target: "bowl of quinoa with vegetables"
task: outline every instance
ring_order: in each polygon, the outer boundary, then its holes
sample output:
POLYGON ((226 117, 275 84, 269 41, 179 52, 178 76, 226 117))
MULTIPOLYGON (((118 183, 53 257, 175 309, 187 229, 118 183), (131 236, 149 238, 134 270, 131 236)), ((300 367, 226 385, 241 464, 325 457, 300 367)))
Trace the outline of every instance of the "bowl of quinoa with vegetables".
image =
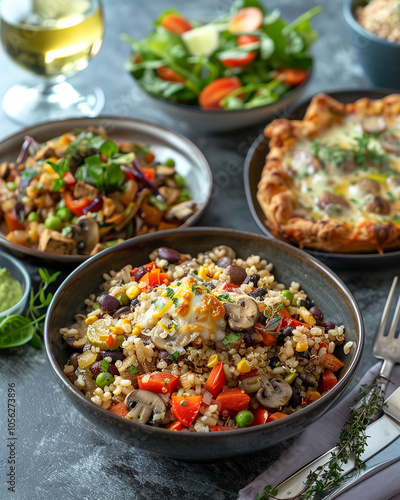
POLYGON ((267 448, 296 434, 326 411, 348 384, 358 364, 363 345, 363 325, 358 307, 345 286, 329 269, 304 253, 285 244, 259 235, 226 229, 191 228, 138 237, 135 242, 126 242, 83 263, 61 286, 50 305, 45 327, 46 348, 58 381, 72 401, 93 424, 136 447, 174 458, 199 461, 230 457, 267 448))

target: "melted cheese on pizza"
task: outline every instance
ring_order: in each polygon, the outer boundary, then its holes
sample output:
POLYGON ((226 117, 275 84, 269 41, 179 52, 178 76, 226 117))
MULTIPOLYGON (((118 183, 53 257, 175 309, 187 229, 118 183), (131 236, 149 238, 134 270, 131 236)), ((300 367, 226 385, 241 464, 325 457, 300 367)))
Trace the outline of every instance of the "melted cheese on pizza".
POLYGON ((383 146, 388 137, 400 147, 400 116, 390 122, 386 121, 387 129, 379 134, 364 133, 359 116, 351 115, 344 118, 340 125, 336 125, 320 133, 314 140, 308 139, 298 140, 293 147, 283 156, 282 167, 290 172, 293 182, 291 189, 295 196, 297 204, 294 210, 295 215, 318 220, 336 219, 353 225, 366 219, 375 221, 379 224, 387 222, 400 222, 400 155, 391 153, 383 146))

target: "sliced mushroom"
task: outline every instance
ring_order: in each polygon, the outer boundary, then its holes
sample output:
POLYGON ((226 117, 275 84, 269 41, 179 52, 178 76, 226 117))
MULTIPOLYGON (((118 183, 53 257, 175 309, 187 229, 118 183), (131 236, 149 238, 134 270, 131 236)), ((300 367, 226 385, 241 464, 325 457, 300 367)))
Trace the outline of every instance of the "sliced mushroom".
POLYGON ((125 403, 129 412, 126 416, 127 419, 144 424, 158 424, 163 420, 166 410, 165 404, 161 398, 155 393, 142 389, 137 389, 128 394, 125 399, 125 403))
POLYGON ((100 240, 99 226, 96 220, 91 217, 87 216, 81 216, 72 227, 72 238, 76 241, 78 252, 82 254, 89 254, 100 240))
POLYGON ((0 178, 5 180, 8 176, 9 175, 12 168, 12 164, 7 162, 4 162, 0 164, 0 178))
POLYGON ((349 204, 347 200, 340 196, 332 193, 325 193, 319 197, 318 203, 318 207, 325 211, 330 215, 336 215, 341 214, 343 210, 349 208, 349 204))
POLYGON ((162 337, 165 332, 160 326, 155 326, 152 331, 150 336, 152 341, 157 348, 161 350, 166 350, 171 354, 178 351, 182 351, 183 348, 190 343, 193 339, 197 337, 199 333, 191 333, 182 331, 182 333, 176 332, 172 335, 165 338, 162 337))
POLYGON ((377 194, 380 192, 381 188, 380 184, 376 181, 371 179, 365 178, 358 180, 357 184, 362 191, 366 193, 377 194))
POLYGON ((260 405, 265 408, 271 410, 278 410, 287 404, 291 398, 293 393, 292 387, 284 379, 276 378, 268 379, 264 374, 260 378, 261 387, 257 393, 256 398, 260 405))
POLYGON ((192 200, 188 200, 171 207, 166 213, 166 219, 173 219, 175 218, 181 221, 185 221, 191 216, 195 213, 197 206, 196 202, 192 200))
POLYGON ((385 199, 380 196, 375 196, 374 198, 370 200, 366 203, 365 208, 369 213, 374 213, 382 215, 386 215, 390 214, 391 210, 391 207, 389 201, 385 199))
POLYGON ((394 154, 396 155, 400 155, 400 138, 395 135, 391 133, 387 133, 383 135, 382 140, 382 146, 384 150, 388 153, 394 154))
POLYGON ((256 392, 261 388, 260 377, 256 375, 257 376, 249 377, 247 378, 242 380, 242 384, 245 391, 245 392, 250 394, 256 392))
POLYGON ((175 169, 174 167, 170 167, 162 164, 160 164, 156 166, 156 173, 157 177, 164 177, 173 176, 175 173, 175 169))
POLYGON ((232 331, 245 333, 251 331, 254 327, 258 319, 259 311, 257 303, 252 299, 248 297, 238 299, 237 304, 224 303, 225 312, 227 316, 228 324, 232 331))
POLYGON ((75 349, 82 349, 87 342, 87 327, 86 323, 82 321, 83 322, 76 323, 70 326, 67 331, 63 336, 65 340, 69 345, 75 349), (78 332, 71 335, 67 332, 74 329, 78 332))
POLYGON ((387 130, 387 122, 383 116, 376 115, 372 115, 364 118, 361 123, 362 128, 365 133, 372 134, 379 134, 387 130))

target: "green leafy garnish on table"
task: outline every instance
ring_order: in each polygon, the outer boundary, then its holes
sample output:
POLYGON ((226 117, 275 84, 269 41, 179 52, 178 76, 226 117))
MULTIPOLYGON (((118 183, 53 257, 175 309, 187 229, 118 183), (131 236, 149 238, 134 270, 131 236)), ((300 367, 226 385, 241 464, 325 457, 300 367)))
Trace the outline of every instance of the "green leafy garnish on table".
MULTIPOLYGON (((375 412, 381 412, 383 407, 383 400, 380 387, 375 383, 370 386, 362 387, 360 391, 362 397, 368 393, 368 397, 360 404, 354 407, 350 408, 352 416, 344 426, 340 436, 336 445, 337 451, 333 453, 327 464, 318 467, 307 476, 307 483, 302 492, 292 497, 287 497, 287 500, 299 500, 323 498, 323 494, 327 488, 331 488, 339 484, 342 478, 342 464, 346 464, 351 454, 355 455, 355 470, 361 470, 365 468, 365 463, 360 458, 365 450, 367 439, 367 427, 372 417, 375 412)), ((264 493, 261 497, 257 496, 257 500, 275 500, 280 490, 269 485, 264 488, 264 493)))
POLYGON ((60 273, 59 271, 51 275, 46 269, 40 268, 39 272, 41 279, 38 291, 35 293, 32 286, 31 290, 28 309, 25 315, 11 315, 4 319, 0 323, 0 349, 20 346, 29 342, 35 348, 40 349, 41 345, 41 336, 43 332, 43 326, 47 308, 51 301, 53 295, 49 291, 46 295, 46 290, 51 283, 55 282, 60 273))

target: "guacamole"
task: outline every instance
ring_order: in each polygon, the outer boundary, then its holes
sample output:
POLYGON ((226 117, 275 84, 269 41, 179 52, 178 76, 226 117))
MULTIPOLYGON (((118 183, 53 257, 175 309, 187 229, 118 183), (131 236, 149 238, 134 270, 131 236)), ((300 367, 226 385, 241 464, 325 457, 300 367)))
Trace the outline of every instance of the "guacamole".
POLYGON ((16 304, 20 301, 23 295, 22 289, 18 281, 13 278, 5 267, 0 270, 0 313, 10 308, 16 304))

